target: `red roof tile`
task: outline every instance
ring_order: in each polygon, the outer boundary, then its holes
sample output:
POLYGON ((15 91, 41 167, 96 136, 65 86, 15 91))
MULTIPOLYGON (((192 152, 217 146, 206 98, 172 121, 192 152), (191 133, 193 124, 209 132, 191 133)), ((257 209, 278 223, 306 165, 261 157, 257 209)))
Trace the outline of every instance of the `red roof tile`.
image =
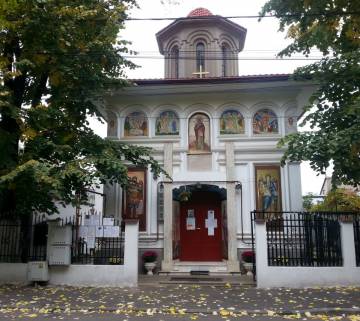
POLYGON ((198 8, 197 8, 191 11, 188 15, 188 17, 194 17, 207 16, 211 16, 213 15, 209 10, 205 8, 200 7, 198 8))

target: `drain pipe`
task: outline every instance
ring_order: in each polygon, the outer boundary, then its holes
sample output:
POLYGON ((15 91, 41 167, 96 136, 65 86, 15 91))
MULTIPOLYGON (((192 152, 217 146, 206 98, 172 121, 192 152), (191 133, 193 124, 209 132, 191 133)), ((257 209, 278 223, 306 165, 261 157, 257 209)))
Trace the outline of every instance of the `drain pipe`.
POLYGON ((251 241, 250 243, 249 243, 244 240, 244 236, 243 217, 243 192, 242 185, 241 183, 236 185, 236 189, 240 189, 241 195, 240 193, 241 198, 240 202, 241 216, 241 239, 244 244, 248 245, 252 245, 251 241))

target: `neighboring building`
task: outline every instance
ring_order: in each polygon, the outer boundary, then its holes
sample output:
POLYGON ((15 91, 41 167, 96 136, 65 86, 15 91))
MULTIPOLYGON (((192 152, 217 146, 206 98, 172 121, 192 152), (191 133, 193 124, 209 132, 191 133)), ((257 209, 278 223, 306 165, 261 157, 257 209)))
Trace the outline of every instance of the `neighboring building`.
POLYGON ((238 54, 243 50, 246 36, 246 29, 228 19, 215 15, 203 8, 194 9, 186 18, 179 18, 156 34, 160 52, 165 57, 165 79, 134 80, 134 85, 115 92, 106 98, 106 108, 109 138, 121 142, 152 147, 154 156, 172 177, 171 183, 166 177, 155 180, 149 170, 129 167, 129 176, 133 182, 126 192, 116 185, 104 188, 107 200, 106 217, 139 219, 140 224, 139 249, 140 254, 147 249, 155 249, 162 257, 161 272, 184 272, 194 270, 208 270, 212 272, 238 272, 240 253, 251 246, 251 225, 250 212, 255 209, 270 211, 294 211, 302 209, 300 163, 289 163, 280 168, 280 160, 284 150, 277 149, 277 143, 285 134, 297 131, 297 120, 314 88, 311 83, 294 81, 287 75, 267 75, 239 76, 238 54))
MULTIPOLYGON (((331 191, 332 187, 332 177, 325 176, 320 192, 320 195, 325 196, 331 191)), ((344 189, 351 192, 355 192, 360 195, 359 192, 359 187, 355 187, 351 185, 347 185, 341 184, 336 188, 343 189, 344 189)))

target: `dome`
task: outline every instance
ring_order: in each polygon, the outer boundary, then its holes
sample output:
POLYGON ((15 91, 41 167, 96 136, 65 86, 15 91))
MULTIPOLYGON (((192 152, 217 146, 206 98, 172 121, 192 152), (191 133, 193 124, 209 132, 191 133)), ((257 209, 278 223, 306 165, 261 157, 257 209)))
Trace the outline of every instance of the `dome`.
POLYGON ((196 17, 207 16, 211 16, 213 15, 209 10, 205 8, 200 7, 198 8, 197 8, 191 11, 188 15, 188 17, 196 17))

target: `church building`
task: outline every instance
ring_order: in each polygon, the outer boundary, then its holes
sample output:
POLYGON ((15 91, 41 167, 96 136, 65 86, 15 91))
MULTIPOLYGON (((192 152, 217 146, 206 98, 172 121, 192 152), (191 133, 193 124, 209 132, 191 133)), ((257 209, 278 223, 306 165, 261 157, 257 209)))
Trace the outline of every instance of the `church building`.
POLYGON ((196 8, 187 17, 177 19, 156 34, 160 53, 164 56, 165 74, 163 79, 149 79, 133 80, 133 85, 117 91, 106 97, 105 108, 108 125, 108 138, 124 143, 151 147, 155 158, 171 176, 154 179, 149 169, 129 167, 130 186, 125 192, 117 185, 106 186, 106 216, 124 219, 139 219, 139 257, 150 248, 159 254, 159 271, 171 273, 202 271, 213 273, 235 273, 240 271, 241 253, 251 248, 251 211, 256 210, 275 212, 302 210, 300 163, 288 163, 281 168, 280 161, 284 150, 277 147, 278 140, 287 134, 297 131, 297 122, 310 95, 314 89, 313 84, 292 80, 288 74, 254 75, 239 76, 241 69, 238 58, 244 47, 247 30, 241 26, 204 8, 196 8))

